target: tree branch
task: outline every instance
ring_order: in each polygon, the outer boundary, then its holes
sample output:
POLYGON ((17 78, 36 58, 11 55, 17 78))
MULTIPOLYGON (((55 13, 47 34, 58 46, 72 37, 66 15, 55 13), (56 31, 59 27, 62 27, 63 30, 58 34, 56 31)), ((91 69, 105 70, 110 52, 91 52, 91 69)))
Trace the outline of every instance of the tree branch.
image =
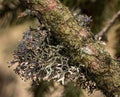
POLYGON ((102 38, 103 36, 107 37, 105 36, 109 30, 115 22, 120 16, 120 9, 112 18, 106 26, 96 35, 97 38, 101 37, 102 38))
POLYGON ((84 69, 88 72, 88 77, 96 83, 98 88, 107 96, 111 97, 116 95, 120 95, 120 62, 116 61, 113 59, 111 57, 104 49, 104 46, 98 41, 94 40, 89 32, 84 27, 80 26, 78 22, 75 20, 73 16, 68 9, 68 8, 63 5, 57 0, 21 0, 25 6, 23 6, 31 10, 32 14, 34 14, 38 19, 41 22, 47 27, 45 28, 51 29, 55 38, 58 40, 59 44, 65 47, 66 48, 65 53, 66 51, 65 56, 69 57, 71 59, 71 63, 76 64, 82 64, 84 69))

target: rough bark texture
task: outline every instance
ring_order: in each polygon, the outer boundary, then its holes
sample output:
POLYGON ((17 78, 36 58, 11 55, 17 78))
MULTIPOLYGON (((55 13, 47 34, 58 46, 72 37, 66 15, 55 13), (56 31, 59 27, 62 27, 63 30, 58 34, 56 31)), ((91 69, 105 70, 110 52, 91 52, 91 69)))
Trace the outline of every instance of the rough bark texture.
POLYGON ((74 18, 68 9, 68 8, 63 5, 57 0, 21 0, 22 3, 23 1, 26 7, 26 8, 30 9, 40 22, 44 23, 46 27, 52 30, 55 37, 56 37, 60 44, 67 48, 66 51, 65 55, 70 57, 72 63, 76 63, 83 64, 85 69, 88 73, 88 77, 96 83, 98 88, 107 96, 109 96, 120 95, 120 62, 117 61, 111 58, 111 56, 104 50, 104 46, 102 45, 100 41, 97 41, 93 39, 91 35, 86 29, 79 25, 79 24, 74 18))

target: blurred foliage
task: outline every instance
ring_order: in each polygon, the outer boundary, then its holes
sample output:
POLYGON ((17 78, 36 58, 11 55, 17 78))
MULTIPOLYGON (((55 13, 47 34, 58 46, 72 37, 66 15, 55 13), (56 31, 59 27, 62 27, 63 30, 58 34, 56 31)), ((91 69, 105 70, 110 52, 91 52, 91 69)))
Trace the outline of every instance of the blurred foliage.
POLYGON ((16 92, 16 88, 14 87, 14 84, 16 84, 17 80, 13 75, 11 76, 11 74, 7 74, 4 72, 4 70, 1 69, 0 71, 0 97, 15 97, 17 95, 15 93, 16 92), (4 92, 8 90, 8 88, 10 89, 11 84, 12 85, 11 90, 9 90, 9 92, 4 92), (13 91, 12 91, 13 90, 13 91), (11 92, 10 92, 11 91, 11 92))
POLYGON ((74 83, 69 83, 69 84, 65 86, 64 96, 62 97, 81 97, 82 94, 83 96, 82 90, 78 87, 73 84, 74 83))
MULTIPOLYGON (((51 81, 47 82, 49 81, 41 81, 37 87, 36 85, 33 89, 32 87, 32 91, 34 91, 34 95, 33 93, 34 97, 45 97, 46 92, 47 93, 50 93, 50 87, 51 87, 55 90, 57 90, 58 87, 55 87, 54 83, 51 79, 51 81)), ((70 83, 63 88, 65 88, 63 94, 63 96, 61 97, 80 97, 84 94, 83 93, 82 91, 79 87, 75 86, 72 82, 70 83)))
POLYGON ((34 86, 34 88, 32 88, 33 93, 34 97, 44 97, 46 93, 49 93, 49 90, 50 86, 54 88, 54 84, 53 81, 48 81, 50 82, 44 81, 42 81, 38 84, 40 85, 34 86))
POLYGON ((18 18, 18 16, 26 9, 21 5, 23 4, 18 1, 20 0, 1 0, 0 3, 0 28, 4 28, 10 25, 15 25, 23 23, 23 22, 33 20, 33 17, 27 16, 29 17, 18 18))
POLYGON ((117 35, 116 36, 117 42, 115 47, 116 51, 116 55, 115 55, 120 61, 120 25, 119 27, 116 31, 117 35))

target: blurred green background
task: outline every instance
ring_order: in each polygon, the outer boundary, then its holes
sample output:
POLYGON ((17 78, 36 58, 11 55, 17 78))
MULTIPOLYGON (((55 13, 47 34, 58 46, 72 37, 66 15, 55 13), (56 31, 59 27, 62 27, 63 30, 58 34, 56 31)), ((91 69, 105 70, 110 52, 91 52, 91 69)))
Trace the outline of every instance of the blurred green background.
MULTIPOLYGON (((12 69, 8 69, 8 63, 12 58, 12 53, 17 46, 18 40, 22 39, 23 32, 25 32, 29 27, 37 24, 36 19, 33 17, 29 16, 21 18, 18 18, 21 12, 22 12, 26 9, 21 6, 22 4, 18 1, 20 0, 0 0, 0 97, 81 97, 88 97, 88 92, 84 91, 79 88, 74 86, 73 83, 71 83, 64 87, 56 83, 54 84, 51 82, 41 82, 40 86, 36 87, 33 89, 31 89, 31 82, 27 81, 27 82, 22 81, 18 76, 13 73, 12 69)), ((68 6, 70 10, 79 10, 81 14, 85 14, 92 17, 92 22, 90 26, 92 33, 96 34, 100 32, 107 24, 110 21, 114 14, 116 14, 120 9, 120 0, 61 0, 61 1, 64 5, 68 6)), ((107 36, 108 40, 106 43, 106 49, 112 56, 116 58, 120 58, 120 16, 115 23, 110 29, 108 32, 107 36)), ((89 94, 90 95, 89 97, 103 97, 101 92, 99 91, 96 92, 92 94, 89 94)))

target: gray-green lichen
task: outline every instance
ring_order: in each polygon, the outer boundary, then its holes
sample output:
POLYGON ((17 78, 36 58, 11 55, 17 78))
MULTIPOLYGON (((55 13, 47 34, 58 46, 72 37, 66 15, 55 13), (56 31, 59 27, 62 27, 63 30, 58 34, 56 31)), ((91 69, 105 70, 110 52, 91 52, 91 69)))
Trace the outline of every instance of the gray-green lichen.
POLYGON ((62 83, 63 85, 66 84, 71 81, 85 89, 88 89, 91 93, 95 88, 95 83, 87 79, 86 78, 87 74, 85 75, 83 73, 87 71, 83 71, 81 67, 83 67, 82 65, 74 64, 70 62, 70 57, 62 54, 65 53, 64 49, 67 49, 61 45, 57 45, 55 42, 54 36, 52 36, 50 31, 46 30, 45 27, 42 27, 40 26, 35 29, 34 28, 30 28, 27 32, 25 32, 22 40, 19 44, 17 49, 15 50, 14 54, 14 58, 11 62, 11 65, 17 64, 16 68, 14 69, 15 73, 19 75, 22 79, 27 80, 29 79, 33 81, 33 83, 40 84, 38 83, 42 80, 54 80, 62 83))

